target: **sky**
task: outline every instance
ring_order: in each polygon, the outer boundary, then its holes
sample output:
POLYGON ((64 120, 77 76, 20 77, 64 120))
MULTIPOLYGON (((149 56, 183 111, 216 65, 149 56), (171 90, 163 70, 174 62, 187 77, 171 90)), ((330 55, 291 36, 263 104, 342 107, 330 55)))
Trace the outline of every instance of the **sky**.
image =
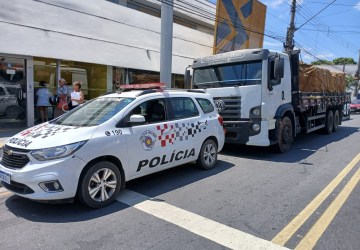
MULTIPOLYGON (((302 60, 308 63, 319 59, 323 59, 331 61, 335 58, 342 57, 348 57, 352 58, 357 62, 359 58, 360 42, 360 0, 297 0, 295 20, 295 27, 299 28, 294 35, 294 39, 296 46, 302 50, 301 54, 302 60)), ((291 0, 261 0, 259 1, 267 6, 267 12, 265 24, 265 34, 270 36, 264 36, 264 48, 281 51, 283 47, 281 40, 285 39, 288 26, 290 22, 290 12, 291 0)))

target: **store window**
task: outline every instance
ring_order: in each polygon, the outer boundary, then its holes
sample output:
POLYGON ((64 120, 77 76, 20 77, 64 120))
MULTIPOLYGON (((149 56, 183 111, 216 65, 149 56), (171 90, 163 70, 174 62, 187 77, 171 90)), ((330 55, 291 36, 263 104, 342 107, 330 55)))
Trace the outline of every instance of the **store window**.
POLYGON ((159 72, 151 71, 140 70, 132 69, 128 69, 129 84, 138 84, 156 82, 160 82, 160 74, 159 72))
MULTIPOLYGON (((113 67, 113 90, 115 90, 119 89, 120 85, 130 84, 134 84, 155 83, 160 82, 160 72, 142 70, 134 69, 129 69, 117 67, 113 67)), ((171 87, 174 88, 184 88, 184 76, 179 74, 172 74, 171 87)))
POLYGON ((36 56, 33 60, 34 66, 34 93, 36 93, 36 91, 39 87, 39 82, 41 81, 45 81, 48 83, 47 87, 50 93, 55 94, 56 88, 57 88, 56 75, 56 64, 57 64, 55 59, 41 58, 37 58, 36 56))
POLYGON ((81 89, 85 96, 85 100, 89 100, 99 96, 107 92, 107 65, 102 65, 89 63, 70 61, 61 61, 61 77, 65 79, 68 83, 72 91, 72 83, 76 81, 81 81, 82 85, 81 89))
POLYGON ((173 74, 172 77, 172 88, 179 88, 183 89, 184 87, 184 76, 182 75, 177 74, 173 74))
POLYGON ((20 127, 26 125, 26 90, 27 92, 25 73, 25 63, 24 59, 19 58, 7 57, 0 55, 0 128, 7 127, 20 127))
POLYGON ((113 67, 113 89, 114 91, 118 89, 119 89, 120 85, 122 85, 126 84, 126 72, 125 68, 115 67, 113 67))

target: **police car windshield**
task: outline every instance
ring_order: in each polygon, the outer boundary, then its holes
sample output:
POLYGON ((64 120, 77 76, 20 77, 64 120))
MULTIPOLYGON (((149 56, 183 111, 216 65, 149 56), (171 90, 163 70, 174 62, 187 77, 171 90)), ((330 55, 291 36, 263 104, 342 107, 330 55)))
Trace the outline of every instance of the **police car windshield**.
POLYGON ((62 117, 55 121, 55 124, 61 125, 76 126, 95 126, 103 123, 108 120, 120 111, 135 99, 132 98, 106 97, 105 97, 92 100, 73 110, 63 115, 62 117))
POLYGON ((229 64, 217 65, 213 65, 208 67, 202 68, 195 68, 193 73, 194 77, 193 80, 193 84, 195 88, 214 88, 232 86, 244 86, 261 84, 262 74, 262 61, 253 61, 251 62, 247 62, 245 63, 241 62, 229 64))

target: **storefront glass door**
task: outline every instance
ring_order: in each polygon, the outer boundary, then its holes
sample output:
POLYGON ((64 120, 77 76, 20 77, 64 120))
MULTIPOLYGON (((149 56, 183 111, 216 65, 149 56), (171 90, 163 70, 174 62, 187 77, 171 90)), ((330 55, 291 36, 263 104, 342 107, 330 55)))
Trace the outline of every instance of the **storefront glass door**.
POLYGON ((0 55, 0 129, 8 129, 26 127, 26 117, 27 107, 26 92, 27 88, 26 83, 26 76, 25 59, 23 59, 12 57, 8 57, 0 55))

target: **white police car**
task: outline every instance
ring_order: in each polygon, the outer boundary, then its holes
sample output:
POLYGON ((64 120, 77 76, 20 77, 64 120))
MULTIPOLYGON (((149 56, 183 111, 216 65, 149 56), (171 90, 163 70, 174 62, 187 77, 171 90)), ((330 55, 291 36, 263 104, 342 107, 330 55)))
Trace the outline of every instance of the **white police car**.
MULTIPOLYGON (((85 205, 96 208, 106 206, 114 200, 126 181, 186 163, 194 161, 203 169, 210 169, 215 166, 218 153, 224 145, 224 131, 222 125, 222 117, 218 115, 211 96, 205 93, 190 91, 180 91, 147 89, 127 91, 105 95, 92 100, 52 121, 24 130, 6 141, 0 163, 0 180, 3 187, 19 195, 30 199, 44 201, 72 199, 76 197, 85 205)), ((150 84, 148 88, 154 87, 150 84)))

